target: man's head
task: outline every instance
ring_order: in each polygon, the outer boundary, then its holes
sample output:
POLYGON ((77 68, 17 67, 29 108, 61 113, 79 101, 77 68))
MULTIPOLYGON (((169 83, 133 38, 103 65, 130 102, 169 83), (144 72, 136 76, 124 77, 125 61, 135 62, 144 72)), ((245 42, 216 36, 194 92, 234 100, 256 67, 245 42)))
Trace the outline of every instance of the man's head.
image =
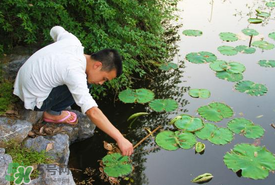
POLYGON ((91 53, 90 59, 87 63, 87 68, 86 72, 88 77, 88 83, 101 85, 105 82, 111 80, 116 77, 120 76, 122 73, 122 61, 121 57, 117 51, 113 49, 105 49, 92 54, 91 53))

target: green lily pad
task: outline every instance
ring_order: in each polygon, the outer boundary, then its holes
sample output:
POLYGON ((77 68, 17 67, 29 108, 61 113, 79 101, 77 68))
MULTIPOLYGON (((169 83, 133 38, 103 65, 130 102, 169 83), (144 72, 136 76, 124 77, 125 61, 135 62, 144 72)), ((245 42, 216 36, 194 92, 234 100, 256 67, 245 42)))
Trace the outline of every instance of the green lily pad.
POLYGON ((204 127, 203 122, 200 118, 193 117, 189 115, 183 114, 180 118, 175 121, 174 125, 179 129, 190 132, 194 132, 203 128, 204 127))
POLYGON ((168 71, 172 69, 177 69, 178 67, 178 65, 174 63, 167 63, 163 64, 159 67, 161 70, 168 71))
POLYGON ((234 48, 236 47, 228 46, 219 46, 218 49, 219 52, 224 55, 231 56, 235 55, 239 52, 234 48))
POLYGON ((174 131, 163 131, 156 135, 156 141, 157 145, 161 147, 166 150, 177 150, 178 148, 189 149, 193 147, 195 145, 196 141, 196 137, 191 133, 186 132, 181 133, 180 131, 172 132, 174 131))
POLYGON ((235 89, 239 91, 239 92, 243 92, 253 96, 263 96, 266 92, 267 94, 268 89, 266 88, 267 87, 261 84, 257 84, 251 81, 240 81, 242 82, 238 82, 235 86, 235 89))
POLYGON ((239 40, 238 39, 237 35, 233 33, 229 32, 221 32, 219 35, 221 39, 222 40, 227 42, 231 42, 239 40))
POLYGON ((267 2, 266 5, 268 7, 275 7, 275 2, 267 2))
POLYGON ((146 103, 154 99, 154 93, 152 91, 145 89, 127 89, 125 90, 120 92, 118 97, 119 97, 120 100, 125 103, 136 103, 134 102, 142 103, 146 103))
POLYGON ((246 54, 251 54, 255 53, 256 49, 254 48, 243 45, 240 45, 235 47, 238 52, 246 54))
POLYGON ((254 139, 262 137, 264 133, 264 129, 261 126, 257 125, 256 125, 251 121, 244 118, 235 118, 227 123, 228 128, 232 131, 237 134, 243 134, 245 137, 254 139))
POLYGON ((196 36, 194 37, 199 36, 200 36, 204 33, 202 31, 198 30, 184 30, 182 33, 187 36, 196 36))
POLYGON ((200 153, 204 151, 205 149, 205 144, 200 142, 197 142, 195 145, 195 151, 198 153, 200 153))
POLYGON ((108 176, 113 177, 119 177, 127 175, 131 173, 133 168, 129 161, 129 157, 127 156, 123 156, 119 153, 112 153, 114 154, 109 154, 105 156, 102 160, 104 167, 104 171, 108 176))
POLYGON ((163 111, 170 112, 176 110, 178 108, 178 104, 175 100, 171 99, 156 99, 149 103, 149 105, 150 107, 157 112, 161 112, 163 111))
POLYGON ((267 177, 268 177, 270 171, 271 171, 275 170, 275 158, 274 154, 273 154, 264 147, 251 145, 249 144, 239 144, 234 146, 233 150, 231 152, 227 152, 225 156, 224 157, 224 162, 228 168, 235 172, 241 171, 242 176, 247 178, 258 179, 263 179, 267 177))
POLYGON ((217 57, 212 53, 203 51, 201 52, 192 52, 186 55, 186 58, 189 62, 197 64, 207 63, 212 62, 217 60, 217 57))
POLYGON ((205 89, 190 89, 189 91, 189 95, 194 98, 209 98, 211 94, 209 90, 205 89))
POLYGON ((249 23, 254 24, 259 24, 263 22, 263 20, 259 18, 249 18, 248 21, 249 23))
POLYGON ((273 33, 269 33, 268 36, 270 38, 274 40, 275 40, 275 32, 271 32, 273 33))
POLYGON ((270 67, 274 68, 275 66, 275 60, 261 60, 258 62, 260 66, 265 67, 270 67))
POLYGON ((270 13, 266 12, 257 12, 257 14, 255 14, 259 17, 261 17, 265 18, 270 17, 270 13))
POLYGON ((216 72, 216 76, 220 79, 226 80, 232 82, 237 82, 243 79, 243 75, 240 73, 232 73, 227 71, 224 71, 220 72, 216 72))
POLYGON ((208 105, 204 106, 201 106, 198 110, 199 115, 207 120, 211 121, 216 122, 220 121, 225 118, 231 118, 229 117, 233 116, 233 110, 227 105, 223 103, 215 102, 213 102, 208 105))
POLYGON ((221 72, 222 71, 226 71, 232 73, 241 73, 245 71, 245 66, 243 64, 236 62, 227 62, 219 60, 216 61, 210 64, 210 68, 215 71, 221 72))
POLYGON ((270 50, 274 48, 274 44, 266 42, 267 41, 254 41, 252 44, 252 46, 258 47, 265 50, 270 50))
POLYGON ((246 28, 248 29, 243 29, 242 31, 245 35, 250 36, 254 36, 259 35, 259 32, 253 29, 252 29, 246 28))
POLYGON ((233 139, 233 134, 229 129, 225 128, 221 128, 216 126, 216 125, 209 123, 205 123, 204 128, 196 132, 195 131, 195 135, 201 139, 205 140, 209 140, 212 143, 218 145, 223 145, 228 143, 232 141, 233 139))

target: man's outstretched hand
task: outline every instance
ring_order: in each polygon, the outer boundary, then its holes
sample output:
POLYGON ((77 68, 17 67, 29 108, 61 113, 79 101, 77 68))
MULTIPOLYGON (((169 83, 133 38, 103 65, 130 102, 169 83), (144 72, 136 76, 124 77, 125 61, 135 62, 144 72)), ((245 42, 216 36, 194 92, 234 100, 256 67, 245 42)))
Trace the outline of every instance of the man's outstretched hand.
POLYGON ((129 156, 132 154, 134 149, 133 150, 133 146, 132 143, 127 140, 126 138, 122 137, 121 139, 117 140, 117 142, 118 146, 121 151, 122 155, 129 156))

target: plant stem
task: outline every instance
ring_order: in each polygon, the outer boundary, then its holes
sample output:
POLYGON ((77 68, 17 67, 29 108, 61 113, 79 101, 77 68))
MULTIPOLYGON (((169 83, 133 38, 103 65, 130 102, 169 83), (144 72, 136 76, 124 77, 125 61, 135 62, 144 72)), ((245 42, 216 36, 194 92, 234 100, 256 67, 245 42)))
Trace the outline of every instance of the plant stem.
POLYGON ((150 136, 160 128, 161 128, 161 125, 156 128, 150 133, 137 143, 134 147, 134 149, 138 146, 150 136))

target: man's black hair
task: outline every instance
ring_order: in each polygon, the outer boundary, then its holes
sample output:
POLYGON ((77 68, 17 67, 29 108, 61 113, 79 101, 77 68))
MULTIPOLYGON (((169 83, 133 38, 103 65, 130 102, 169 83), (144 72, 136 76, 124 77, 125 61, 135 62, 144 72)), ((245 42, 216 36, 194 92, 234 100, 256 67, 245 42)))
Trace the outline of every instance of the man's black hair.
POLYGON ((117 50, 113 49, 104 49, 90 55, 92 59, 98 61, 102 63, 102 70, 109 72, 113 70, 114 69, 116 69, 116 77, 119 77, 122 73, 122 59, 117 50))

